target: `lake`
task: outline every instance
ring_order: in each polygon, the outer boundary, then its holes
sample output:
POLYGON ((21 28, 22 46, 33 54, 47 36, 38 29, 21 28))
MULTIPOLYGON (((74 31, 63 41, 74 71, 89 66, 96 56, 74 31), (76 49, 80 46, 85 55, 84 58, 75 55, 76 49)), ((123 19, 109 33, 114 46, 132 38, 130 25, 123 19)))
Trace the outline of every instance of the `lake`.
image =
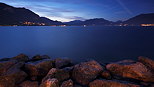
POLYGON ((4 58, 11 57, 15 56, 21 53, 23 53, 31 57, 37 54, 43 55, 44 54, 48 55, 53 58, 58 57, 67 57, 73 59, 71 60, 79 61, 83 61, 93 59, 103 62, 109 62, 116 61, 124 59, 132 59, 136 60, 138 56, 146 56, 150 58, 154 59, 154 27, 100 27, 74 27, 60 27, 40 26, 19 26, 15 27, 0 27, 0 58, 4 58))

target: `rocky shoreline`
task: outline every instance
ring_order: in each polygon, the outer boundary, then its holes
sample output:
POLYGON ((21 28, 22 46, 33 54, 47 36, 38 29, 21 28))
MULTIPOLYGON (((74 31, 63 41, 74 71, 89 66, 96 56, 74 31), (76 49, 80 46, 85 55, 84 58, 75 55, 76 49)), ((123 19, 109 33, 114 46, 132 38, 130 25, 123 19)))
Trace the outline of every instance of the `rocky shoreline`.
POLYGON ((128 60, 124 60, 117 62, 105 64, 100 64, 96 61, 94 60, 78 63, 80 64, 73 64, 71 60, 70 59, 66 59, 60 58, 52 59, 48 56, 46 55, 42 55, 44 56, 37 55, 31 58, 30 58, 24 54, 21 54, 17 56, 12 58, 6 58, 0 59, 0 87, 154 87, 154 61, 148 58, 144 57, 140 57, 139 56, 138 61, 128 60))

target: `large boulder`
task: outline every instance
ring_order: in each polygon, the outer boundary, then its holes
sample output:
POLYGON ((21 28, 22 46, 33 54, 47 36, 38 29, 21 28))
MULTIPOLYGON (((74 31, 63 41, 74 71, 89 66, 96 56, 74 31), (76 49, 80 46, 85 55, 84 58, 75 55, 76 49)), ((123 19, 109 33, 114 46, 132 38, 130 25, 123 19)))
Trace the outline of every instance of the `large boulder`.
POLYGON ((12 58, 1 58, 0 61, 8 61, 12 58))
POLYGON ((118 75, 118 77, 127 78, 138 80, 144 81, 147 82, 154 82, 154 73, 153 73, 143 64, 139 62, 135 62, 131 61, 133 62, 127 61, 120 61, 120 62, 108 64, 106 67, 111 73, 112 75, 117 77, 118 75))
POLYGON ((45 81, 41 83, 40 87, 59 87, 59 81, 55 78, 49 79, 51 78, 48 79, 45 81))
POLYGON ((21 83, 24 79, 25 81, 25 79, 27 76, 27 74, 23 71, 19 69, 25 64, 22 62, 20 62, 14 65, 10 68, 8 69, 6 73, 2 73, 4 74, 0 76, 1 80, 0 78, 0 87, 14 87, 15 85, 21 83))
POLYGON ((21 83, 18 87, 39 87, 39 86, 37 81, 25 81, 21 83))
POLYGON ((112 79, 112 77, 109 71, 105 70, 107 71, 103 71, 101 74, 102 78, 108 79, 112 79))
POLYGON ((70 80, 64 81, 60 87, 75 87, 73 86, 73 82, 70 78, 70 80))
POLYGON ((139 56, 141 57, 138 58, 139 62, 140 62, 144 64, 146 66, 153 72, 154 72, 154 61, 146 57, 139 56))
POLYGON ((45 60, 41 60, 33 62, 30 62, 26 63, 24 69, 25 67, 25 70, 31 78, 32 80, 36 80, 38 76, 39 77, 44 77, 53 66, 52 62, 53 64, 53 61, 52 60, 46 59, 45 60))
POLYGON ((43 78, 42 82, 46 81, 48 79, 54 78, 59 79, 57 80, 61 82, 70 78, 70 72, 66 70, 60 69, 52 68, 44 78, 43 78))
POLYGON ((36 61, 45 59, 49 59, 51 58, 47 55, 41 55, 43 56, 39 55, 35 55, 35 57, 34 55, 30 61, 36 61))
POLYGON ((6 73, 8 69, 17 63, 17 61, 0 61, 0 76, 4 73, 6 73))
POLYGON ((123 82, 111 80, 95 80, 89 84, 89 87, 141 87, 138 85, 128 83, 124 82, 126 83, 123 82))
POLYGON ((16 56, 11 59, 12 60, 16 60, 21 62, 25 62, 29 60, 29 57, 27 55, 23 54, 20 54, 16 56))
POLYGON ((56 58, 54 61, 56 69, 57 68, 62 68, 67 67, 72 65, 72 63, 70 59, 60 58, 56 58))
POLYGON ((90 62, 86 62, 79 64, 75 65, 72 73, 72 76, 75 81, 83 85, 87 85, 90 81, 94 80, 103 70, 103 68, 100 64, 95 61, 88 61, 90 62))

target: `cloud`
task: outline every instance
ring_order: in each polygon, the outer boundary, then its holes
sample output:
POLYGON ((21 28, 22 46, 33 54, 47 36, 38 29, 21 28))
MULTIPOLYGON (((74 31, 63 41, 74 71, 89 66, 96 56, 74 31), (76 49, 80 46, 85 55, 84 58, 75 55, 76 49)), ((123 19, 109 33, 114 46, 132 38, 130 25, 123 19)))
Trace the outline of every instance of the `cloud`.
POLYGON ((65 17, 65 18, 73 20, 87 20, 85 18, 77 16, 72 16, 70 17, 65 17))
POLYGON ((131 9, 128 9, 126 5, 120 0, 116 0, 123 8, 128 14, 132 15, 133 13, 129 10, 131 9))

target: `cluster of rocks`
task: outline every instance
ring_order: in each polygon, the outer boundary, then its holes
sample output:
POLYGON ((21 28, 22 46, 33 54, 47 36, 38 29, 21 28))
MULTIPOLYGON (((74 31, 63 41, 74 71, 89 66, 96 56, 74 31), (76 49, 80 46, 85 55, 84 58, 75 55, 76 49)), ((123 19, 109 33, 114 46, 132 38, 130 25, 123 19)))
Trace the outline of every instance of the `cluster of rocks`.
POLYGON ((41 56, 37 55, 31 58, 23 54, 21 54, 17 56, 12 58, 4 58, 0 60, 0 87, 154 87, 154 61, 148 58, 144 57, 140 57, 139 56, 138 61, 129 60, 125 60, 117 62, 105 64, 100 64, 97 62, 93 60, 85 62, 82 62, 78 64, 73 64, 71 60, 70 59, 60 58, 52 59, 46 55, 41 56))

